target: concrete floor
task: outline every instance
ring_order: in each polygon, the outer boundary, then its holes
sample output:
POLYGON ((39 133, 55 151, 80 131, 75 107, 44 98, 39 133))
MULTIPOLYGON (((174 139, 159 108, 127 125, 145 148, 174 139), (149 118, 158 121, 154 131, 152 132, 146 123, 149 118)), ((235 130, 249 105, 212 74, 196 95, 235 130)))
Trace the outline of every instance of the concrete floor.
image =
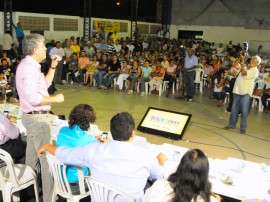
POLYGON ((137 127, 146 111, 150 106, 164 109, 192 114, 191 120, 182 139, 177 141, 155 135, 147 134, 136 131, 136 134, 147 138, 148 142, 155 144, 159 144, 168 143, 189 148, 199 148, 206 152, 209 157, 224 159, 232 157, 270 165, 270 115, 259 112, 257 108, 252 108, 248 117, 248 123, 247 134, 243 135, 239 133, 239 121, 237 129, 227 131, 222 128, 228 125, 229 113, 225 113, 226 105, 218 108, 215 104, 214 100, 208 98, 212 91, 204 87, 202 95, 197 89, 192 103, 185 100, 178 100, 171 96, 167 98, 163 95, 160 97, 156 95, 149 95, 141 97, 136 93, 129 95, 125 92, 121 92, 110 89, 105 91, 97 89, 96 87, 89 87, 66 84, 57 86, 57 93, 63 93, 65 97, 65 102, 61 104, 53 104, 52 111, 56 114, 66 115, 66 120, 72 108, 79 103, 85 103, 89 104, 95 109, 97 117, 96 123, 101 130, 108 131, 110 120, 116 113, 125 111, 130 112, 133 116, 137 127))

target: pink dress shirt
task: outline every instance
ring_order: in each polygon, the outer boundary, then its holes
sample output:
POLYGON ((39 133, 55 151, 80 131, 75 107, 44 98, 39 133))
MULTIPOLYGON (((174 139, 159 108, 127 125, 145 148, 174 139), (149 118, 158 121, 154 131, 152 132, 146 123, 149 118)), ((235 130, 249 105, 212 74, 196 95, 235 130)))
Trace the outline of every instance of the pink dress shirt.
POLYGON ((16 86, 20 99, 20 105, 21 109, 24 113, 28 113, 32 111, 50 110, 51 106, 50 104, 44 105, 39 105, 43 98, 44 97, 49 97, 49 94, 47 90, 51 84, 51 83, 47 81, 44 75, 41 71, 41 67, 40 64, 31 57, 30 56, 26 56, 20 63, 18 66, 16 74, 16 86))

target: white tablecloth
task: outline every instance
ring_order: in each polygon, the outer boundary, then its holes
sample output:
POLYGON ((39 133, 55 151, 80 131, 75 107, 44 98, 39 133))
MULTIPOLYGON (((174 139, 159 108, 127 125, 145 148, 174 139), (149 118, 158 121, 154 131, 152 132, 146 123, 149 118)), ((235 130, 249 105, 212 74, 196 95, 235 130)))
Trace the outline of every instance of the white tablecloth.
MULTIPOLYGON (((209 179, 212 185, 212 191, 218 194, 226 196, 240 200, 255 199, 259 199, 263 200, 270 201, 270 195, 267 193, 270 188, 270 166, 263 164, 256 163, 233 158, 229 158, 225 160, 217 159, 213 159, 209 158, 210 171, 209 174, 209 179), (231 185, 227 184, 230 180, 232 183, 231 185)), ((179 164, 182 157, 188 149, 186 148, 168 144, 164 144, 159 146, 159 151, 163 152, 167 156, 169 160, 165 165, 165 179, 171 174, 176 171, 176 169, 179 164)), ((157 145, 155 145, 152 150, 158 150, 157 145)))

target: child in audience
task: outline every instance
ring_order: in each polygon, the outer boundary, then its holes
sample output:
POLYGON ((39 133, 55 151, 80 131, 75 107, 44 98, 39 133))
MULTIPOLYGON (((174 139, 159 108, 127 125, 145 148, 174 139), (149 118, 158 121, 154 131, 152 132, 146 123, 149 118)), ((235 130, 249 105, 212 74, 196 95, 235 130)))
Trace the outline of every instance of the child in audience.
POLYGON ((226 92, 222 90, 224 89, 227 84, 228 84, 227 79, 224 74, 224 71, 221 71, 217 73, 217 77, 214 81, 214 95, 213 93, 215 100, 216 98, 216 102, 217 106, 221 106, 222 105, 225 98, 225 96, 226 92))
POLYGON ((95 55, 94 54, 93 59, 90 63, 90 66, 86 68, 86 74, 85 85, 87 85, 89 76, 90 78, 89 87, 92 87, 93 81, 93 73, 97 71, 99 71, 95 68, 99 65, 99 61, 97 60, 97 56, 95 55))

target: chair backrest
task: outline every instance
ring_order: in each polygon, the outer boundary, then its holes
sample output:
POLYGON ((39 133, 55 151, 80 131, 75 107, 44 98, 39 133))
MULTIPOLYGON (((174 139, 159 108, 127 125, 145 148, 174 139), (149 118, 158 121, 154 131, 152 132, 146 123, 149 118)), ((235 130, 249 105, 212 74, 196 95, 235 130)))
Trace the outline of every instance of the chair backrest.
POLYGON ((85 177, 85 179, 90 191, 91 198, 93 198, 95 202, 100 202, 98 201, 107 202, 114 202, 115 198, 117 197, 121 197, 121 199, 125 199, 128 202, 134 202, 134 198, 131 196, 109 185, 102 181, 89 176, 85 177))
POLYGON ((265 80, 260 79, 256 81, 255 82, 255 87, 257 87, 257 89, 264 89, 265 88, 267 84, 265 80))
POLYGON ((197 83, 201 83, 203 80, 204 70, 200 68, 196 68, 195 70, 195 74, 196 73, 194 82, 197 83))
POLYGON ((267 82, 266 85, 266 89, 270 88, 270 82, 267 82))
POLYGON ((6 164, 3 168, 5 173, 3 174, 0 170, 0 181, 1 185, 5 184, 8 181, 12 183, 15 188, 19 187, 19 183, 17 178, 15 174, 12 157, 11 157, 9 153, 1 149, 0 150, 0 159, 6 164))
POLYGON ((69 198, 73 195, 72 194, 67 178, 66 171, 66 165, 61 164, 59 160, 54 156, 47 152, 46 151, 46 156, 49 166, 52 176, 54 180, 54 190, 56 193, 57 194, 61 195, 62 197, 69 198))

